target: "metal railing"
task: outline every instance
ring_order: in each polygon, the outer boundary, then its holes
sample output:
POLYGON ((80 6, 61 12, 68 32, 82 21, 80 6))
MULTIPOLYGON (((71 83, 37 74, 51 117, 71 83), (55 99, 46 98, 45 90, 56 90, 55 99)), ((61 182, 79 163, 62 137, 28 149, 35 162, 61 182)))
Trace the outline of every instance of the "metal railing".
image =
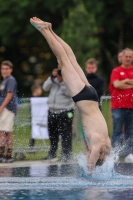
MULTIPOLYGON (((14 138, 14 148, 13 146, 14 157, 15 159, 19 158, 20 159, 25 159, 25 153, 48 152, 49 150, 49 146, 44 138, 42 141, 43 141, 41 146, 36 145, 32 147, 28 145, 31 138, 31 125, 32 127, 31 120, 31 111, 30 98, 20 98, 22 99, 18 99, 19 104, 18 105, 18 112, 16 116, 15 115, 14 132, 13 130, 14 138), (21 140, 20 138, 21 135, 21 140)), ((78 128, 79 118, 78 111, 79 110, 75 109, 75 114, 73 122, 73 129, 74 141, 76 141, 79 139, 78 132, 78 128)), ((43 123, 43 118, 40 120, 42 121, 36 124, 40 127, 46 127, 46 124, 43 123)), ((36 115, 36 119, 40 117, 39 115, 40 114, 36 115)), ((39 104, 39 109, 41 108, 41 104, 39 104)), ((60 149, 60 145, 59 143, 59 147, 60 149)))
MULTIPOLYGON (((17 102, 19 102, 18 107, 18 113, 15 118, 14 135, 14 142, 15 144, 13 148, 14 156, 16 160, 19 155, 20 159, 25 159, 25 153, 48 152, 47 151, 49 150, 49 146, 46 141, 47 140, 43 139, 43 144, 41 145, 36 145, 32 147, 29 146, 29 141, 31 137, 31 125, 30 98, 22 98, 17 102)), ((107 122, 108 126, 112 126, 111 124, 110 105, 109 107, 110 100, 110 96, 102 96, 101 99, 101 105, 103 114, 107 122)), ((80 116, 77 108, 75 108, 75 113, 73 121, 73 135, 74 139, 73 141, 74 143, 81 139, 80 128, 80 116)), ((40 124, 43 125, 43 124, 44 123, 40 124)), ((43 123, 43 118, 42 121, 43 123)))

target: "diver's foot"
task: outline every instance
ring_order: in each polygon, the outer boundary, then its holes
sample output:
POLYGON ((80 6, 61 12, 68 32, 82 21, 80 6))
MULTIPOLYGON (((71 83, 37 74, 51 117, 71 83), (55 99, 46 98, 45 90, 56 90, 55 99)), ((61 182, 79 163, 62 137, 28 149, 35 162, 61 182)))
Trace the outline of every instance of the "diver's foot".
POLYGON ((51 23, 45 22, 36 17, 32 17, 34 18, 30 18, 30 21, 33 26, 39 31, 41 32, 42 29, 49 29, 51 27, 51 23))

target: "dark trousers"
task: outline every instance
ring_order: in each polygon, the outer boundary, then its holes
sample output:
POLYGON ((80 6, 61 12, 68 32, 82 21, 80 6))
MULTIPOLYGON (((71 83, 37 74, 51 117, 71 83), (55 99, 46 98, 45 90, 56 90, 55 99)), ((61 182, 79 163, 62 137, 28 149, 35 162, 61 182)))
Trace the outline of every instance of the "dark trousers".
POLYGON ((50 141, 51 145, 50 147, 49 156, 54 157, 56 157, 56 153, 58 146, 59 136, 61 136, 62 147, 61 156, 62 159, 69 159, 71 158, 72 150, 72 126, 73 114, 74 110, 72 108, 71 110, 65 111, 63 111, 59 113, 53 113, 49 111, 48 116, 48 128, 50 141))
POLYGON ((116 109, 112 110, 113 126, 112 142, 112 146, 115 147, 116 145, 118 146, 121 142, 120 136, 122 132, 123 125, 124 123, 124 139, 125 141, 123 151, 125 155, 130 154, 128 153, 133 153, 133 109, 126 109, 122 108, 120 109, 116 109))
POLYGON ((33 147, 35 144, 35 139, 31 138, 30 137, 29 146, 29 147, 33 147))

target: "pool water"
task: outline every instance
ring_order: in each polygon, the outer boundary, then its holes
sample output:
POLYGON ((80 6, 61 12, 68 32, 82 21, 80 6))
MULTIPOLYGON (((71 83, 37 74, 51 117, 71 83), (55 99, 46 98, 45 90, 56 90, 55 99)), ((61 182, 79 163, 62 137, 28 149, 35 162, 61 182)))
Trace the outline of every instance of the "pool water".
POLYGON ((83 167, 76 163, 74 164, 67 164, 49 165, 39 166, 23 167, 15 168, 7 167, 9 168, 0 167, 0 199, 5 200, 59 200, 113 200, 125 200, 133 199, 133 164, 123 163, 116 163, 111 169, 107 164, 101 167, 97 167, 95 171, 92 176, 88 176, 83 167))
POLYGON ((110 200, 129 200, 133 199, 133 189, 124 189, 124 190, 120 188, 115 189, 110 189, 104 188, 106 189, 92 188, 82 188, 79 190, 80 189, 62 190, 63 189, 57 190, 43 189, 41 190, 13 190, 15 191, 9 190, 1 191, 0 194, 2 200, 82 200, 105 200, 103 199, 110 200))

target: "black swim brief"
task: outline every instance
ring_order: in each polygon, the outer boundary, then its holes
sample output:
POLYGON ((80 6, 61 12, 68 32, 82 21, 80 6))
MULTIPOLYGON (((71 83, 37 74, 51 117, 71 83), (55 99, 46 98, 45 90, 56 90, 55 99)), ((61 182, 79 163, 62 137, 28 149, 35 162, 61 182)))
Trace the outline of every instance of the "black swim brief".
POLYGON ((79 101, 85 100, 89 100, 98 102, 99 100, 98 101, 98 96, 96 90, 91 86, 89 86, 85 85, 85 86, 78 94, 73 97, 72 98, 75 103, 79 101))

